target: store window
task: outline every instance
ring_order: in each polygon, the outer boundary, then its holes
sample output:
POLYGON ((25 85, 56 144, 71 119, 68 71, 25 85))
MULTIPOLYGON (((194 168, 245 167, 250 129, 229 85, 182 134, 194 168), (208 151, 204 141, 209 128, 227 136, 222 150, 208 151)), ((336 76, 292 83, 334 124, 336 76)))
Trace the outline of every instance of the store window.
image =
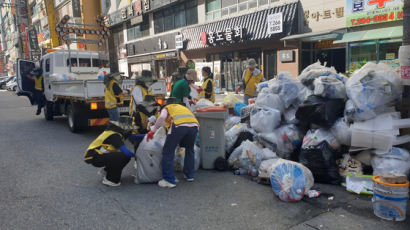
POLYGON ((234 14, 238 12, 245 12, 249 10, 265 7, 276 4, 280 0, 206 0, 206 19, 211 20, 230 15, 234 14))
POLYGON ((379 43, 379 62, 385 63, 388 64, 393 67, 398 67, 399 65, 398 55, 398 51, 402 43, 401 41, 385 40, 380 40, 379 43))
POLYGON ((148 15, 144 15, 143 17, 143 21, 141 23, 134 25, 131 26, 130 21, 127 22, 127 37, 128 41, 136 39, 147 36, 149 36, 149 19, 148 15))
POLYGON ((350 59, 349 68, 356 68, 360 63, 367 62, 377 62, 377 49, 376 42, 374 41, 366 41, 368 42, 350 43, 349 46, 350 59))
POLYGON ((179 28, 189 25, 195 24, 199 23, 198 22, 197 1, 193 0, 189 0, 189 1, 182 3, 154 13, 154 29, 155 33, 159 33, 179 28))

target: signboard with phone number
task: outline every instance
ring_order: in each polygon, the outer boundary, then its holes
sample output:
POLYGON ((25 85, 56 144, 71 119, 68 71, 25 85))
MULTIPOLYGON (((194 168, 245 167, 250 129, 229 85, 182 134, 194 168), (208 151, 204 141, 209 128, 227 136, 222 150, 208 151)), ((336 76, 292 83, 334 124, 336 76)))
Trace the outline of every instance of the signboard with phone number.
POLYGON ((347 0, 347 14, 346 18, 347 22, 347 27, 352 27, 379 23, 399 20, 403 19, 403 0, 347 0))

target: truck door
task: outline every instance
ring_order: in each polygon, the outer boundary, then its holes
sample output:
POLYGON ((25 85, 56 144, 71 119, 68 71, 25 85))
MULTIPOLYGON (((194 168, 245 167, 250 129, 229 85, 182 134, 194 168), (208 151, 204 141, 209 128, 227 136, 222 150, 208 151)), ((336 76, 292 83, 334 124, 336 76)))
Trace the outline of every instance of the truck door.
POLYGON ((31 61, 19 59, 17 62, 17 68, 16 73, 17 83, 19 91, 19 95, 27 96, 30 100, 32 102, 34 90, 34 81, 33 81, 27 77, 29 76, 31 71, 35 68, 35 63, 31 61))

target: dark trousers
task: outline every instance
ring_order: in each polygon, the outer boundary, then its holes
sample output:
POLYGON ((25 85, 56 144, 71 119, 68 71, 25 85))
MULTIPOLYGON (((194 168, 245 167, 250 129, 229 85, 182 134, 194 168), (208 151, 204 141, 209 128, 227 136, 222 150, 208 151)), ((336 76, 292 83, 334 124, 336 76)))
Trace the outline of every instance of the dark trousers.
POLYGON ((171 134, 167 135, 165 143, 163 149, 162 168, 163 172, 163 179, 175 185, 174 167, 174 163, 175 151, 177 146, 185 147, 185 153, 184 166, 183 173, 189 178, 194 178, 194 166, 195 162, 194 155, 194 147, 196 136, 198 131, 198 127, 183 127, 185 126, 175 127, 173 124, 171 134))
POLYGON ((121 179, 121 176, 123 168, 127 165, 131 158, 127 156, 120 152, 112 152, 108 153, 105 153, 101 155, 95 155, 91 162, 90 162, 93 166, 98 167, 105 167, 105 171, 107 172, 106 178, 110 181, 114 183, 119 183, 121 179))
POLYGON ((44 107, 45 101, 45 99, 43 91, 35 90, 34 91, 34 95, 33 93, 34 100, 37 104, 38 108, 36 109, 41 110, 42 107, 44 107))

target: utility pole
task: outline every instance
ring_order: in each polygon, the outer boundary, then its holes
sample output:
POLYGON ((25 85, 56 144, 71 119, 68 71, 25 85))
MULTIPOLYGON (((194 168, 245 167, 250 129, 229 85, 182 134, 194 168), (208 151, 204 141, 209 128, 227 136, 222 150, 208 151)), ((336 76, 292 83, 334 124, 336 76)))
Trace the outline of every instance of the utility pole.
POLYGON ((410 103, 410 0, 404 0, 403 15, 403 41, 402 45, 399 50, 399 59, 401 70, 401 74, 403 85, 404 85, 403 90, 403 96, 401 109, 402 117, 407 118, 409 117, 410 103))

